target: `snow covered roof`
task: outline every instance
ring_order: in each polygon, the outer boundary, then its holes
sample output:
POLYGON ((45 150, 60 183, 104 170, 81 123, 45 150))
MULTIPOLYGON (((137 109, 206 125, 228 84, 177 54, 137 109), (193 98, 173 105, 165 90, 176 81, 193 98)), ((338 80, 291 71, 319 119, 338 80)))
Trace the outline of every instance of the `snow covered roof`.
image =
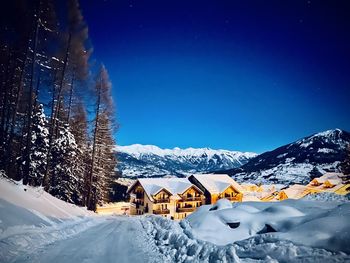
POLYGON ((340 178, 342 174, 343 173, 326 173, 319 178, 317 179, 321 179, 325 181, 328 180, 335 180, 339 182, 342 182, 341 178, 340 178))
POLYGON ((314 178, 309 184, 308 186, 313 186, 313 182, 318 182, 319 184, 323 184, 327 181, 332 184, 334 185, 338 185, 342 184, 342 178, 341 180, 342 173, 325 173, 325 174, 318 178, 314 178))
POLYGON ((241 193, 245 191, 244 190, 236 181, 226 174, 195 174, 193 175, 192 175, 209 193, 213 194, 217 194, 221 193, 226 190, 229 186, 233 186, 235 189, 241 193))
POLYGON ((340 181, 336 179, 329 179, 324 183, 328 183, 327 182, 331 185, 339 185, 337 184, 341 183, 341 179, 340 181))
POLYGON ((298 184, 295 184, 291 186, 290 187, 283 190, 280 192, 284 192, 287 196, 288 198, 297 199, 301 198, 309 193, 308 189, 306 186, 298 184))
POLYGON ((203 192, 194 185, 186 178, 141 178, 136 181, 128 190, 128 192, 139 182, 148 196, 152 201, 152 196, 156 195, 158 193, 162 190, 164 190, 168 192, 175 198, 179 198, 178 194, 181 194, 191 187, 195 187, 199 192, 203 192))

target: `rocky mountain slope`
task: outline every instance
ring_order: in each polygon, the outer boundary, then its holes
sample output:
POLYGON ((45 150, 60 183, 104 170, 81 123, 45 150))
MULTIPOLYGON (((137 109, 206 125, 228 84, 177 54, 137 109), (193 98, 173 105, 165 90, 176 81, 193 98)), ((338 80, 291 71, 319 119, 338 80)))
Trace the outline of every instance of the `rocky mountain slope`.
POLYGON ((225 170, 239 167, 248 162, 248 160, 256 156, 256 153, 221 150, 215 150, 208 148, 192 148, 182 149, 178 148, 170 149, 162 149, 156 146, 150 145, 145 145, 135 144, 128 146, 116 146, 115 150, 118 158, 118 170, 122 175, 124 177, 150 177, 174 175, 181 177, 194 173, 202 172, 206 172, 218 170, 225 170))
POLYGON ((335 129, 322 132, 309 136, 287 145, 278 148, 272 151, 266 152, 257 156, 239 168, 237 169, 223 170, 217 172, 220 173, 227 173, 234 177, 237 181, 251 181, 257 183, 279 183, 283 184, 300 183, 305 184, 312 178, 319 176, 328 171, 339 171, 339 165, 345 158, 346 154, 346 150, 350 142, 350 133, 339 129, 335 129))

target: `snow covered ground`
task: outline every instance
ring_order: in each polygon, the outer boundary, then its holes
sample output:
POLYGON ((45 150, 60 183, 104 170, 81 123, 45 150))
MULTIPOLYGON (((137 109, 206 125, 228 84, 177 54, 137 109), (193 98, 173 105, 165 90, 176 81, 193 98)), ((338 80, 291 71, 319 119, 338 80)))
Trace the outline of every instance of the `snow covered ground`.
POLYGON ((151 262, 325 262, 341 262, 350 261, 350 203, 346 198, 339 199, 328 196, 321 196, 316 200, 289 200, 271 203, 256 202, 232 204, 226 200, 221 200, 215 205, 202 206, 197 211, 181 222, 176 222, 157 216, 130 217, 126 216, 99 216, 84 209, 66 203, 51 196, 40 189, 28 187, 0 178, 0 262, 151 262))
POLYGON ((157 254, 156 249, 148 246, 148 236, 145 232, 140 218, 136 218, 116 216, 99 216, 94 213, 83 208, 72 205, 55 198, 41 189, 22 185, 0 177, 0 262, 131 262, 152 262, 156 260, 162 262, 162 254, 157 254))

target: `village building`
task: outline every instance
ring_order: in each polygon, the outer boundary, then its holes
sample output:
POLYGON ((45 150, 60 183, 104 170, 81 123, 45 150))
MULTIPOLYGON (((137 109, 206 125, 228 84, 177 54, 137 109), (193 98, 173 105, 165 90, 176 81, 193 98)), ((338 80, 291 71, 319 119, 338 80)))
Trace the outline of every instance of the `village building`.
POLYGON ((113 215, 111 214, 118 215, 128 215, 130 210, 130 204, 127 202, 113 202, 115 203, 110 203, 104 204, 100 206, 97 206, 96 211, 96 213, 103 215, 113 215))
POLYGON ((310 194, 310 191, 306 186, 298 184, 294 184, 287 188, 283 189, 276 195, 274 199, 270 200, 273 201, 275 200, 282 201, 286 199, 298 199, 302 198, 307 195, 310 194))
POLYGON ((262 185, 260 185, 249 183, 242 183, 241 186, 245 192, 260 192, 264 191, 264 189, 262 185))
MULTIPOLYGON (((288 199, 299 199, 304 197, 309 194, 323 192, 331 192, 343 195, 350 193, 350 184, 343 184, 343 181, 339 173, 327 173, 322 176, 314 179, 307 185, 294 184, 286 188, 282 185, 259 185, 248 183, 240 185, 232 178, 226 174, 196 174, 192 175, 187 178, 144 178, 136 180, 128 189, 127 193, 130 195, 130 209, 125 209, 124 205, 121 210, 124 214, 137 215, 150 214, 159 215, 170 219, 179 220, 185 218, 203 204, 214 204, 220 199, 225 198, 232 202, 257 202, 282 201, 288 199)), ((105 213, 114 211, 112 207, 100 207, 98 212, 105 213)))
POLYGON ((316 178, 313 179, 307 186, 310 190, 310 191, 314 193, 323 192, 336 192, 340 189, 344 187, 343 181, 341 177, 343 175, 340 173, 326 173, 320 177, 316 178))
POLYGON ((233 202, 242 202, 244 190, 236 181, 226 174, 195 174, 188 177, 189 181, 198 187, 204 193, 205 197, 205 204, 212 204, 216 203, 220 199, 225 198, 233 202))
POLYGON ((268 201, 272 200, 280 187, 280 185, 259 185, 248 183, 244 183, 240 185, 244 189, 243 196, 243 202, 248 201, 268 201))
POLYGON ((204 201, 204 195, 203 191, 193 184, 186 178, 143 178, 138 180, 128 188, 128 192, 130 196, 130 214, 133 215, 152 214, 159 215, 172 219, 182 219, 195 211, 197 207, 201 206, 204 201))
POLYGON ((333 193, 335 193, 339 195, 346 195, 350 193, 350 184, 344 184, 343 186, 338 189, 333 193))

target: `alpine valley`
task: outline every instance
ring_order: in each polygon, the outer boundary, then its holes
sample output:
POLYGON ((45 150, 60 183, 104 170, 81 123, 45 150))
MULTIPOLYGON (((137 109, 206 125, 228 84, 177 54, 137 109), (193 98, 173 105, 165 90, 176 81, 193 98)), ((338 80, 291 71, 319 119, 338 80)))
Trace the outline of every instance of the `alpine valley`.
POLYGON ((162 149, 156 146, 135 144, 128 146, 116 146, 115 149, 117 155, 118 163, 117 168, 122 177, 130 178, 176 176, 182 177, 195 173, 206 173, 211 172, 222 173, 226 173, 232 176, 239 182, 270 183, 275 183, 287 185, 291 183, 306 183, 311 178, 316 177, 325 172, 332 171, 339 171, 339 166, 341 162, 345 157, 347 148, 350 142, 350 133, 339 129, 335 129, 318 133, 301 139, 297 141, 259 155, 249 152, 245 152, 222 150, 215 150, 208 148, 192 148, 182 149, 178 148, 170 149, 162 149))

